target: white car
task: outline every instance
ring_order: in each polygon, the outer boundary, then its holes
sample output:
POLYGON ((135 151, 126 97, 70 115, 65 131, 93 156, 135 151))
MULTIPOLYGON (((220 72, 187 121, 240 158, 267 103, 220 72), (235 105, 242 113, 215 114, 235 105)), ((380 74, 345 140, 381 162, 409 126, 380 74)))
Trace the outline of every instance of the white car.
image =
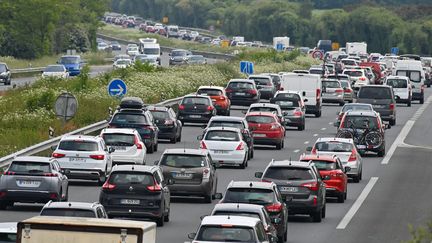
POLYGON ((208 150, 214 162, 218 162, 222 165, 238 165, 242 168, 247 167, 248 153, 249 153, 247 144, 242 138, 241 130, 237 128, 225 127, 212 127, 208 128, 204 136, 198 136, 198 138, 202 139, 200 143, 200 148, 208 150))
POLYGON ((107 43, 103 42, 99 42, 97 46, 98 51, 104 51, 109 49, 110 47, 107 43))
POLYGON ((194 39, 200 35, 199 32, 195 31, 191 31, 190 34, 190 36, 194 39))
POLYGON ((111 153, 114 152, 114 148, 108 148, 102 138, 98 136, 71 135, 67 135, 62 137, 58 145, 53 147, 54 152, 52 153, 52 157, 56 159, 67 176, 70 179, 97 180, 100 185, 104 183, 112 167, 112 162, 111 153))
POLYGON ((129 59, 119 59, 115 61, 113 65, 113 68, 116 69, 122 68, 126 68, 132 65, 132 61, 129 59))
POLYGON ((412 96, 412 88, 411 83, 408 77, 404 76, 388 76, 385 81, 384 84, 392 87, 396 100, 397 103, 405 103, 408 105, 406 106, 411 106, 412 96))
POLYGON ((279 119, 279 122, 284 125, 285 121, 284 120, 284 115, 287 113, 282 111, 279 105, 275 104, 267 103, 253 103, 255 104, 251 104, 249 108, 245 114, 247 114, 251 112, 269 112, 273 113, 277 115, 279 119))
POLYGON ((11 242, 9 243, 16 242, 17 236, 17 222, 3 222, 5 223, 0 223, 0 242, 4 242, 6 243, 11 242))
POLYGON ((64 65, 48 65, 44 70, 42 74, 42 77, 49 77, 64 78, 68 78, 69 76, 69 74, 67 70, 64 65))
POLYGON ((344 69, 342 74, 348 75, 352 84, 353 89, 357 91, 359 90, 361 86, 368 85, 370 84, 370 82, 369 78, 368 78, 365 70, 361 69, 344 69))
POLYGON ((126 51, 126 54, 130 56, 134 56, 140 54, 139 51, 139 50, 138 46, 134 45, 136 46, 129 46, 126 51))
POLYGON ((124 164, 132 164, 145 165, 145 162, 147 150, 145 145, 142 140, 140 135, 135 129, 121 128, 107 128, 102 130, 100 135, 104 140, 106 145, 115 149, 113 153, 111 153, 112 160, 114 165, 117 164, 121 165, 124 164))

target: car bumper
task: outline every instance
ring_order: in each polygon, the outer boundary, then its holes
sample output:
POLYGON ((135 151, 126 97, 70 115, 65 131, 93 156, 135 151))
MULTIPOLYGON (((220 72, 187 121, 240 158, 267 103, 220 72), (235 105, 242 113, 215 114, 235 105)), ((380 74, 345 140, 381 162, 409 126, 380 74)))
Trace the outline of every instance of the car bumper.
POLYGON ((306 113, 309 114, 314 114, 318 112, 320 110, 320 106, 318 105, 306 105, 306 113))
POLYGON ((171 139, 175 137, 176 137, 177 131, 176 127, 169 128, 163 127, 159 127, 159 131, 158 136, 159 139, 171 139))
POLYGON ((244 162, 246 155, 246 150, 244 150, 240 152, 234 151, 230 151, 226 154, 221 154, 213 152, 215 151, 210 150, 210 154, 213 161, 216 161, 220 163, 221 164, 225 164, 227 165, 232 164, 234 165, 241 164, 244 162))
POLYGON ((149 218, 153 219, 161 217, 163 215, 163 211, 159 208, 151 209, 142 208, 134 207, 128 207, 127 205, 123 206, 115 206, 103 205, 109 217, 121 217, 142 218, 149 218))
POLYGON ((189 122, 206 123, 210 120, 213 115, 211 114, 179 114, 178 119, 182 121, 183 122, 189 122))
POLYGON ((6 195, 1 198, 0 199, 0 203, 1 201, 12 202, 33 203, 45 203, 51 200, 55 200, 59 198, 59 196, 57 192, 42 191, 28 190, 6 190, 6 195), (55 196, 57 197, 49 197, 53 194, 57 195, 55 196))
POLYGON ((138 153, 140 154, 130 155, 112 155, 112 164, 115 165, 115 164, 119 165, 128 164, 133 164, 144 165, 145 155, 144 153, 138 153))
POLYGON ((304 125, 305 121, 304 118, 300 117, 284 117, 285 121, 285 126, 296 126, 294 127, 304 125))
POLYGON ((65 174, 68 178, 69 179, 73 179, 92 180, 97 180, 106 175, 102 170, 87 169, 83 169, 67 168, 62 167, 63 169, 68 171, 69 172, 65 174))
POLYGON ((424 98, 424 93, 422 92, 417 92, 413 91, 412 95, 412 99, 415 100, 425 99, 424 98))
POLYGON ((200 184, 182 184, 178 183, 169 186, 171 196, 201 196, 209 194, 212 190, 211 186, 212 186, 211 182, 209 180, 205 181, 201 181, 203 182, 200 184))
POLYGON ((266 138, 254 137, 254 145, 276 145, 280 144, 280 143, 282 139, 280 138, 266 138))
POLYGON ((313 196, 309 196, 309 198, 307 199, 294 199, 290 202, 286 203, 289 209, 288 211, 290 215, 299 214, 310 214, 315 212, 320 208, 319 204, 314 205, 314 201, 313 196))
POLYGON ((342 95, 339 97, 323 97, 322 99, 323 103, 344 103, 344 98, 342 95))
POLYGON ((262 89, 259 91, 261 95, 261 99, 269 99, 274 97, 274 92, 271 90, 262 90, 262 89))

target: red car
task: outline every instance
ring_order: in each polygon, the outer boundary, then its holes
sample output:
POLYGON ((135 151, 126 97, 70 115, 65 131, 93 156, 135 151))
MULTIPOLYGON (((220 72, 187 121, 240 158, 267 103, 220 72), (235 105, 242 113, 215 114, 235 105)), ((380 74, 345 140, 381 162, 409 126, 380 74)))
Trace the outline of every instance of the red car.
POLYGON ((146 26, 145 32, 150 33, 155 33, 156 29, 155 30, 154 26, 146 26))
POLYGON ((277 147, 275 148, 279 150, 284 147, 285 129, 283 125, 279 121, 279 119, 276 114, 268 112, 251 112, 246 115, 246 121, 248 122, 249 128, 252 133, 255 145, 273 145, 277 147))
POLYGON ((300 158, 300 161, 308 162, 312 160, 318 170, 326 185, 326 196, 331 197, 337 197, 337 202, 342 203, 346 200, 347 196, 347 189, 348 177, 346 174, 350 169, 350 167, 343 167, 342 163, 337 156, 308 154, 308 155, 303 154, 300 158))

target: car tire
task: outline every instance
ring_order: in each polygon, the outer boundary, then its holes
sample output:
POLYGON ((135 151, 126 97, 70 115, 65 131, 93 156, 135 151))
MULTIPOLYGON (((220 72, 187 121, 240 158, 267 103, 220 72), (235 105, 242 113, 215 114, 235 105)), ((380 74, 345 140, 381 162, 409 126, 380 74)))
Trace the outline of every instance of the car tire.
POLYGON ((177 139, 174 135, 174 137, 170 139, 170 143, 175 144, 177 141, 177 139))
POLYGON ((247 166, 247 154, 244 159, 242 164, 240 164, 240 168, 243 169, 245 169, 247 166))
POLYGON ((230 109, 227 109, 225 113, 225 116, 230 116, 230 109))
POLYGON ((158 151, 158 144, 157 141, 154 145, 154 152, 158 151))
POLYGON ((319 118, 319 116, 320 118, 322 114, 321 113, 321 109, 315 113, 315 117, 319 118))
POLYGON ((344 193, 344 200, 347 200, 347 188, 344 193))
POLYGON ((179 137, 178 135, 177 142, 181 142, 182 134, 182 130, 180 130, 179 137))
POLYGON ((163 214, 162 216, 156 219, 156 223, 158 227, 160 227, 164 226, 164 220, 165 216, 163 214))
POLYGON ((322 210, 319 210, 315 212, 310 215, 312 218, 313 222, 321 222, 322 220, 322 210))
POLYGON ((305 130, 305 124, 300 125, 302 126, 298 126, 298 131, 302 131, 305 130))
POLYGON ((407 103, 407 107, 411 107, 411 101, 410 99, 407 103))
POLYGON ((251 159, 254 158, 254 149, 252 145, 251 152, 251 159))
POLYGON ((360 179, 360 175, 361 174, 357 175, 352 178, 354 183, 359 183, 360 179))
POLYGON ((344 203, 346 195, 345 193, 340 193, 337 198, 337 202, 340 203, 344 203))
POLYGON ((379 157, 384 157, 385 155, 385 148, 384 148, 378 152, 377 155, 379 157))
POLYGON ((431 84, 427 84, 427 88, 430 88, 431 86, 431 84))
POLYGON ((326 216, 326 205, 325 203, 321 210, 321 214, 322 218, 325 218, 326 216))
POLYGON ((213 194, 212 196, 213 192, 209 192, 211 193, 208 195, 204 195, 204 202, 209 204, 212 203, 213 194))
POLYGON ((0 210, 6 210, 7 206, 8 206, 8 202, 3 202, 5 201, 1 202, 0 203, 0 210))
POLYGON ((68 200, 69 193, 68 190, 68 186, 66 189, 66 193, 64 198, 62 198, 62 200, 63 202, 67 202, 68 200))
POLYGON ((168 212, 164 217, 164 222, 169 222, 170 220, 170 210, 168 210, 168 212))
POLYGON ((147 152, 151 154, 154 153, 154 147, 155 146, 151 145, 147 148, 147 152))
POLYGON ((391 120, 390 120, 389 124, 392 126, 394 126, 396 123, 396 118, 391 120))
POLYGON ((419 100, 420 104, 424 104, 424 97, 423 97, 419 100))
POLYGON ((279 150, 281 150, 283 147, 283 139, 281 142, 276 145, 276 149, 279 150))

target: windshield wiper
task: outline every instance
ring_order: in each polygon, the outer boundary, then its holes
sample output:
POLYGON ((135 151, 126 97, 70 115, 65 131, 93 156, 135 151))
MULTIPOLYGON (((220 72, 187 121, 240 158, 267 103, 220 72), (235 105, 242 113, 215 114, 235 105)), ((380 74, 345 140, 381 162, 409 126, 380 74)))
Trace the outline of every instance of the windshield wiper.
POLYGON ((291 177, 293 178, 288 178, 288 180, 301 180, 304 178, 295 177, 291 177))

